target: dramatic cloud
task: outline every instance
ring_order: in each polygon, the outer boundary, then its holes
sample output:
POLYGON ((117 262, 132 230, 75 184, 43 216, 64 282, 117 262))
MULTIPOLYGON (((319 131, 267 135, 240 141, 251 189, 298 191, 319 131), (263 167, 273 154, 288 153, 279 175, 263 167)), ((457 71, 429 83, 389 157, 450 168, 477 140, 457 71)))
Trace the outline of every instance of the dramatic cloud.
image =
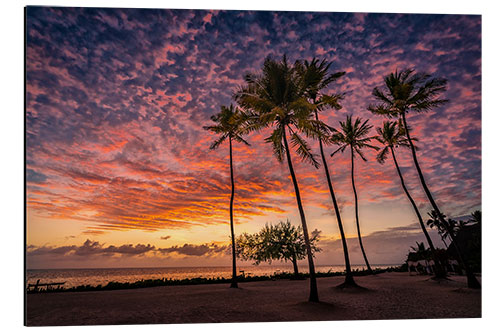
POLYGON ((185 244, 182 246, 175 246, 167 248, 159 248, 158 251, 165 254, 172 253, 177 253, 183 255, 192 256, 196 256, 211 255, 219 253, 224 253, 228 248, 228 246, 221 246, 213 243, 211 244, 194 245, 192 244, 185 244))
POLYGON ((41 247, 29 246, 27 252, 28 256, 47 255, 61 255, 65 256, 67 255, 82 256, 86 257, 100 255, 123 255, 130 256, 141 255, 154 250, 155 246, 139 244, 135 245, 129 244, 117 247, 113 245, 105 246, 97 241, 92 241, 87 239, 80 247, 75 245, 56 247, 45 246, 41 247))
POLYGON ((92 241, 88 239, 80 246, 75 245, 54 247, 55 246, 43 246, 39 247, 31 245, 27 246, 27 253, 28 257, 41 256, 49 255, 50 256, 79 256, 89 258, 97 256, 111 256, 115 255, 124 256, 138 256, 146 254, 158 255, 162 255, 174 253, 187 256, 211 256, 223 253, 227 250, 227 246, 214 243, 197 245, 193 244, 185 244, 182 246, 174 246, 166 248, 157 248, 149 244, 135 244, 137 245, 128 244, 117 246, 112 245, 106 246, 98 241, 92 241))
MULTIPOLYGON (((179 259, 183 260, 195 257, 212 260, 213 264, 226 262, 230 257, 230 245, 215 242, 200 244, 184 244, 180 246, 162 247, 141 244, 107 245, 87 239, 82 245, 52 246, 27 246, 27 261, 37 265, 41 262, 50 267, 57 267, 58 263, 75 260, 79 263, 101 263, 103 258, 109 263, 119 262, 125 258, 130 262, 140 267, 144 265, 146 258, 150 260, 167 260, 154 262, 165 264, 179 259), (141 258, 141 261, 130 261, 135 258, 141 258)), ((381 231, 374 232, 363 237, 364 245, 370 260, 374 264, 394 264, 403 263, 411 246, 418 242, 423 242, 425 239, 418 224, 412 224, 404 227, 391 227, 381 231)), ((316 254, 316 262, 321 265, 343 264, 343 253, 341 240, 332 235, 323 235, 321 231, 313 230, 312 235, 320 234, 318 246, 323 250, 316 254)), ((353 264, 364 264, 357 237, 347 238, 351 260, 353 264)), ((435 231, 431 229, 430 234, 436 247, 443 247, 440 237, 435 231)))
MULTIPOLYGON (((373 125, 380 126, 383 119, 372 115, 365 109, 373 100, 371 90, 383 84, 383 76, 395 70, 410 67, 448 78, 449 86, 443 97, 451 100, 448 104, 429 112, 410 116, 409 121, 419 139, 421 163, 431 189, 447 216, 464 215, 481 205, 481 20, 478 16, 219 11, 67 8, 27 7, 27 91, 26 107, 28 219, 78 221, 85 224, 88 234, 96 235, 115 230, 141 230, 182 229, 226 223, 230 189, 227 145, 213 152, 208 149, 215 137, 202 129, 221 105, 228 105, 245 73, 258 71, 266 56, 279 57, 285 52, 291 60, 321 57, 334 62, 331 70, 348 72, 330 91, 346 93, 340 112, 326 111, 320 116, 333 127, 348 114, 372 118, 373 125)), ((234 145, 236 188, 235 214, 237 223, 296 213, 295 203, 286 165, 280 165, 272 155, 272 148, 263 141, 267 131, 249 136, 250 147, 234 145)), ((371 151, 366 163, 356 159, 356 177, 362 202, 386 207, 406 203, 392 163, 378 165, 371 151)), ((322 171, 302 163, 294 157, 306 208, 321 216, 332 214, 328 190, 324 184, 322 171)), ((333 178, 343 213, 352 207, 348 153, 331 159, 333 178)), ((153 251, 147 247, 110 248, 98 243, 90 243, 84 248, 37 248, 29 251, 69 251, 75 255, 86 253, 134 255, 153 251)), ((396 151, 409 186, 423 212, 430 209, 421 190, 408 152, 401 149, 396 151)), ((156 251, 189 255, 216 253, 219 247, 186 245, 156 251)))

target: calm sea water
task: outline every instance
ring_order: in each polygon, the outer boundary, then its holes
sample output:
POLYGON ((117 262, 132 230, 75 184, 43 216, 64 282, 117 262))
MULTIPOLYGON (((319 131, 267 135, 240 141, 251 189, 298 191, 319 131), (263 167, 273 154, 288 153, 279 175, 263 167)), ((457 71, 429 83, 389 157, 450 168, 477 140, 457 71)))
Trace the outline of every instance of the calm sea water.
MULTIPOLYGON (((203 277, 204 278, 215 278, 219 277, 226 278, 231 278, 231 266, 226 267, 183 267, 149 268, 118 268, 96 269, 36 269, 27 271, 27 283, 34 283, 38 280, 42 283, 61 282, 65 282, 64 287, 67 288, 82 285, 106 285, 109 281, 120 282, 133 282, 141 280, 154 279, 179 279, 203 277)), ((294 272, 291 265, 261 265, 257 266, 242 266, 238 267, 238 271, 244 271, 244 274, 256 276, 272 275, 276 273, 289 272, 294 272)), ((340 272, 344 271, 344 266, 338 265, 331 266, 323 265, 316 266, 316 271, 321 272, 340 272)), ((385 268, 397 265, 373 265, 372 268, 385 268)), ((362 269, 366 266, 360 265, 353 265, 352 269, 362 269)), ((307 266, 299 267, 300 272, 307 272, 307 266)))

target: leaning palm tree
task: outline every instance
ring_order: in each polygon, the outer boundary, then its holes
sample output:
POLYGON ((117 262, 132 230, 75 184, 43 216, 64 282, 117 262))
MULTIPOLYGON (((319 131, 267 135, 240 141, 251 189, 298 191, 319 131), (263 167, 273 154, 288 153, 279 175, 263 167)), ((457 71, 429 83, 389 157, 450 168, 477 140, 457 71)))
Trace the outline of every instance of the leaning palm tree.
MULTIPOLYGON (((406 114, 411 111, 419 113, 424 112, 445 104, 448 100, 439 98, 439 95, 446 90, 447 80, 443 78, 434 78, 427 74, 421 73, 417 73, 412 69, 407 69, 400 72, 397 71, 388 75, 384 78, 385 88, 374 88, 372 95, 381 103, 375 105, 371 105, 367 108, 372 112, 390 117, 399 117, 402 121, 407 139, 410 146, 413 160, 416 169, 422 186, 427 197, 432 207, 437 213, 443 224, 447 223, 442 217, 443 215, 432 195, 427 185, 417 157, 416 150, 411 137, 410 129, 407 123, 406 114)), ((469 288, 481 288, 479 283, 466 263, 464 262, 464 267, 467 273, 468 281, 469 288)))
MULTIPOLYGON (((301 75, 306 96, 310 102, 316 106, 314 113, 316 121, 319 121, 318 113, 328 107, 330 107, 336 110, 340 110, 341 106, 339 103, 343 96, 339 94, 329 95, 321 92, 327 87, 345 74, 345 72, 338 72, 331 74, 327 74, 332 63, 322 60, 321 62, 314 57, 311 62, 306 60, 296 65, 301 75)), ((329 143, 328 137, 318 139, 322 161, 330 194, 334 208, 341 237, 343 248, 346 272, 345 280, 341 287, 356 286, 351 269, 347 243, 339 208, 332 183, 328 166, 323 147, 323 143, 329 143)))
POLYGON ((369 143, 373 138, 368 136, 369 131, 373 126, 368 124, 368 119, 364 121, 360 118, 356 118, 353 124, 352 120, 352 116, 348 115, 345 122, 340 121, 341 131, 334 129, 334 130, 330 140, 340 146, 336 151, 331 154, 332 156, 339 151, 344 152, 346 148, 349 148, 351 153, 351 178, 355 201, 355 215, 358 237, 361 250, 369 273, 373 273, 368 261, 363 245, 360 229, 358 210, 358 200, 354 177, 354 167, 355 153, 364 161, 367 161, 361 149, 368 148, 378 150, 379 148, 374 146, 369 143))
POLYGON ((400 180, 401 185, 413 208, 430 249, 432 256, 434 259, 436 269, 435 274, 436 278, 442 278, 446 276, 446 273, 441 264, 438 257, 433 243, 427 231, 422 217, 415 202, 407 189, 405 182, 395 155, 395 148, 400 146, 409 148, 409 144, 401 124, 397 122, 385 121, 382 128, 377 128, 378 135, 375 139, 385 146, 377 155, 377 161, 382 164, 384 163, 388 156, 389 151, 390 152, 400 180))
POLYGON ((272 145, 275 157, 281 162, 286 157, 295 192, 296 199, 303 230, 309 268, 310 280, 310 290, 309 301, 319 302, 313 256, 308 229, 299 188, 292 161, 287 134, 289 135, 291 144, 303 161, 310 162, 316 169, 319 165, 307 142, 302 136, 302 133, 309 137, 316 139, 328 133, 329 127, 323 123, 314 119, 315 106, 307 101, 304 95, 303 87, 300 82, 301 78, 295 66, 290 66, 285 55, 281 61, 275 61, 266 57, 261 74, 249 74, 245 76, 246 86, 242 87, 235 95, 237 102, 247 111, 248 117, 246 125, 247 131, 255 131, 270 127, 274 131, 264 140, 272 145))
POLYGON ((233 288, 237 288, 236 252, 233 215, 234 189, 233 159, 232 148, 232 140, 249 145, 247 141, 242 138, 241 127, 245 120, 242 112, 231 104, 229 107, 221 106, 221 112, 211 116, 211 120, 216 123, 215 125, 202 127, 206 130, 208 130, 220 135, 218 139, 211 144, 210 149, 217 149, 227 138, 229 143, 229 152, 230 174, 231 182, 230 213, 230 222, 232 251, 232 281, 230 287, 233 288))

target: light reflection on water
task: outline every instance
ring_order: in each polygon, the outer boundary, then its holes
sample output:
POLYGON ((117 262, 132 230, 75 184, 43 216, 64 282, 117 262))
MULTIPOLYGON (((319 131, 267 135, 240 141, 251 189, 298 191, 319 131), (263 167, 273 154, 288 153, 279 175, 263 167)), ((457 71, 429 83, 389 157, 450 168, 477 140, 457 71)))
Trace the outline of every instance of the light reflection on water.
MULTIPOLYGON (((63 287, 67 288, 82 285, 106 285, 109 281, 120 282, 134 282, 139 280, 156 279, 179 279, 203 277, 204 278, 215 278, 220 277, 227 278, 231 277, 231 266, 226 267, 177 267, 155 268, 118 268, 96 269, 45 269, 27 270, 28 283, 33 284, 39 279, 41 283, 62 282, 66 282, 63 287)), ((287 272, 293 272, 291 265, 261 265, 257 266, 242 266, 237 268, 240 275, 242 270, 247 274, 254 276, 272 275, 276 273, 287 272)), ((338 265, 331 266, 327 265, 320 265, 316 267, 316 272, 340 272, 344 271, 344 266, 338 265)), ((373 268, 385 268, 397 265, 374 265, 373 268)), ((364 265, 352 265, 352 269, 363 269, 364 265)), ((307 272, 307 266, 299 267, 300 272, 307 272)))

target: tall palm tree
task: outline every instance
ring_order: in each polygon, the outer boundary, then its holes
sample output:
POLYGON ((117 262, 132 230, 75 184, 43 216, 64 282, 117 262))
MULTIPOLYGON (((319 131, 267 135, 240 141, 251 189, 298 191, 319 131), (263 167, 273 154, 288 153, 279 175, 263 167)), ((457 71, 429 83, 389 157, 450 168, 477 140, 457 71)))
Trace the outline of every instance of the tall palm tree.
POLYGON ((438 257, 433 243, 427 231, 422 217, 415 202, 407 189, 405 182, 395 155, 395 150, 398 146, 409 147, 408 139, 406 137, 403 128, 399 122, 384 121, 382 128, 377 128, 378 135, 375 139, 385 146, 377 155, 377 161, 382 164, 384 163, 387 158, 389 152, 390 152, 400 180, 401 185, 413 208, 430 249, 432 256, 434 259, 436 269, 434 274, 438 278, 442 278, 446 276, 446 273, 441 264, 438 257))
MULTIPOLYGON (((424 73, 417 73, 412 69, 407 69, 400 72, 391 73, 384 78, 385 85, 385 89, 374 88, 372 95, 380 102, 378 105, 370 105, 368 109, 374 113, 388 116, 389 117, 399 117, 402 121, 407 139, 410 146, 413 160, 416 169, 419 176, 420 182, 432 207, 437 213, 443 224, 446 224, 442 213, 432 195, 427 185, 418 160, 415 147, 412 141, 410 130, 407 123, 406 114, 411 111, 416 112, 424 112, 447 103, 448 100, 439 98, 439 95, 446 90, 447 80, 443 78, 436 78, 424 73)), ((462 262, 467 273, 468 286, 471 288, 480 288, 480 285, 472 272, 466 262, 462 262)))
POLYGON ((369 273, 373 273, 368 261, 363 245, 360 229, 358 209, 358 200, 354 177, 354 167, 355 153, 364 161, 367 161, 361 149, 368 148, 378 150, 379 148, 368 143, 374 138, 367 135, 373 126, 368 124, 368 119, 364 121, 360 118, 356 118, 353 124, 352 120, 352 116, 348 115, 345 122, 340 121, 341 130, 334 129, 331 137, 331 141, 341 146, 334 152, 330 155, 332 156, 339 151, 344 152, 346 148, 350 148, 351 158, 351 178, 355 201, 355 214, 358 237, 361 250, 369 273))
MULTIPOLYGON (((317 107, 314 112, 316 121, 319 121, 318 113, 328 107, 338 110, 342 108, 339 102, 343 96, 339 94, 327 95, 321 91, 327 87, 345 74, 345 72, 338 72, 331 74, 327 73, 332 63, 322 60, 321 62, 314 57, 311 62, 306 60, 296 65, 302 77, 303 83, 305 87, 305 94, 309 101, 317 107)), ((328 166, 323 147, 323 143, 329 143, 328 137, 318 139, 322 161, 329 190, 335 212, 343 246, 344 257, 346 270, 346 277, 342 287, 355 286, 356 284, 354 280, 351 268, 347 243, 344 231, 339 207, 336 198, 328 166)))
POLYGON ((237 288, 236 252, 233 215, 234 189, 233 159, 232 146, 233 140, 248 145, 250 144, 242 138, 241 127, 245 120, 243 113, 231 104, 229 107, 221 106, 221 112, 211 116, 211 120, 216 123, 215 125, 202 127, 206 130, 208 130, 220 135, 218 139, 211 144, 210 149, 217 149, 227 138, 229 142, 229 151, 230 173, 231 184, 230 211, 230 222, 232 251, 232 281, 230 287, 233 288, 237 288))
POLYGON ((290 137, 290 141, 297 154, 305 161, 310 163, 317 168, 319 165, 307 142, 301 135, 304 134, 309 137, 316 139, 328 133, 329 127, 323 123, 314 119, 315 106, 307 101, 304 95, 303 86, 300 82, 301 78, 295 66, 290 66, 285 55, 281 61, 275 61, 269 58, 265 59, 261 74, 249 74, 245 75, 246 86, 241 88, 235 95, 235 99, 248 112, 247 131, 254 131, 269 127, 273 128, 272 134, 264 140, 272 145, 274 153, 280 163, 286 157, 295 192, 296 199, 303 230, 309 267, 310 281, 310 290, 309 301, 315 302, 319 301, 314 263, 307 223, 302 203, 299 187, 293 166, 288 140, 287 133, 290 137))

